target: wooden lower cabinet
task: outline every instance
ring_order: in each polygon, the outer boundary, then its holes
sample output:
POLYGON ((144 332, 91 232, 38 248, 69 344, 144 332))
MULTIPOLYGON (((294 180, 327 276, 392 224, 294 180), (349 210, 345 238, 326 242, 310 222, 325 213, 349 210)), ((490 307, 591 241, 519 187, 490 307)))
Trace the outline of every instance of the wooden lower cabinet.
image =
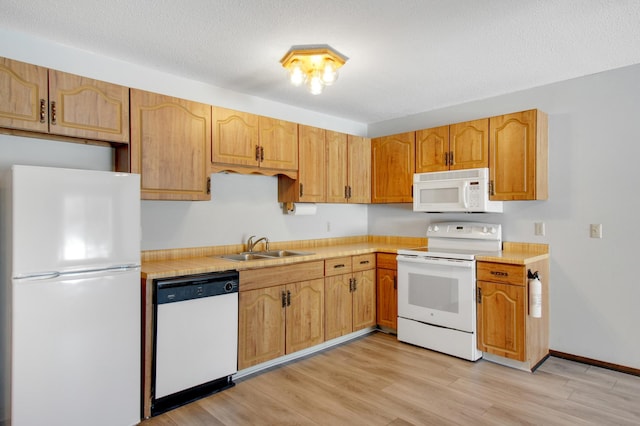
POLYGON ((325 277, 324 281, 325 299, 325 341, 369 327, 376 325, 375 254, 330 259, 325 262, 325 277))
POLYGON ((241 370, 324 342, 324 296, 323 261, 286 266, 240 271, 239 316, 238 357, 238 369, 241 370))
POLYGON ((517 265, 488 262, 477 262, 477 344, 479 350, 503 358, 521 363, 521 367, 528 370, 534 369, 549 353, 548 335, 549 331, 549 311, 548 258, 526 265, 517 265), (539 272, 542 289, 542 317, 536 318, 531 316, 529 310, 529 295, 527 270, 539 272))
POLYGON ((376 289, 377 297, 376 317, 378 326, 394 331, 397 330, 397 267, 396 254, 382 253, 378 253, 376 261, 377 265, 376 289))

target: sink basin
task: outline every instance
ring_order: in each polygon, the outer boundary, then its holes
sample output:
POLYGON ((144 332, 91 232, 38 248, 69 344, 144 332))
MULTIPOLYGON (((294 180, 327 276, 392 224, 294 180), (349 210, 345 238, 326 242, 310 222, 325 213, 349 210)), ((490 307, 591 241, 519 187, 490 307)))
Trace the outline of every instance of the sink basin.
POLYGON ((314 253, 294 251, 284 250, 269 250, 271 251, 251 252, 244 252, 236 254, 223 255, 219 257, 227 260, 238 261, 261 260, 265 260, 271 258, 279 258, 292 256, 296 256, 309 255, 314 253))
POLYGON ((261 256, 272 257, 280 258, 281 257, 296 256, 309 255, 314 253, 304 252, 284 250, 271 250, 269 251, 263 251, 255 253, 261 256))

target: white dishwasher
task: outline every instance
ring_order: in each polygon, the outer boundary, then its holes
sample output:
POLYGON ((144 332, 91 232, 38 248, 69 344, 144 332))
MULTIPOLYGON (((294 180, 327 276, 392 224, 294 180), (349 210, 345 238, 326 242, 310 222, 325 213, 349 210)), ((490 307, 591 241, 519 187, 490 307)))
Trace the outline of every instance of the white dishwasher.
POLYGON ((233 386, 232 375, 237 372, 238 299, 239 276, 237 270, 186 276, 154 280, 154 336, 152 372, 152 393, 151 414, 156 415, 205 396, 233 386))

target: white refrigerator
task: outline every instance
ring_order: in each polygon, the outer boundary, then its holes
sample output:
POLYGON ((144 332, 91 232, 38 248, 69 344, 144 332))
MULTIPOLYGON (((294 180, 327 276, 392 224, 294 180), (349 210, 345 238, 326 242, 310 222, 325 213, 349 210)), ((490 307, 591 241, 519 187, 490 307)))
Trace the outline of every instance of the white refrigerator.
POLYGON ((108 172, 28 166, 12 166, 10 173, 3 178, 3 265, 9 274, 3 274, 3 308, 8 312, 4 327, 10 336, 4 342, 4 362, 11 369, 4 381, 6 414, 12 426, 55 425, 92 425, 125 426, 139 423, 141 416, 141 302, 140 279, 140 175, 108 172))

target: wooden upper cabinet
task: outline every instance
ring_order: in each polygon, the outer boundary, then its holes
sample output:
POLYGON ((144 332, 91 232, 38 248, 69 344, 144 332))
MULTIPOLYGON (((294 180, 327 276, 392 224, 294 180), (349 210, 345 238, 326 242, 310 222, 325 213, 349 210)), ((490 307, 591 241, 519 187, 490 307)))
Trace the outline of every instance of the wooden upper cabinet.
POLYGON ((324 129, 303 125, 298 125, 298 140, 299 164, 298 179, 293 179, 287 176, 278 175, 278 196, 279 202, 326 202, 326 164, 325 131, 324 129))
POLYGON ((259 121, 260 167, 282 170, 298 170, 298 126, 296 123, 260 116, 259 121))
POLYGON ((450 148, 449 169, 453 170, 479 168, 484 168, 489 167, 489 119, 480 119, 472 121, 454 124, 450 126, 450 148))
POLYGON ((326 201, 330 203, 346 203, 348 200, 348 138, 346 134, 333 131, 326 131, 326 149, 327 153, 326 162, 327 184, 327 196, 326 201))
POLYGON ((168 96, 132 89, 131 94, 131 172, 141 173, 141 191, 143 199, 178 200, 210 200, 208 180, 211 139, 211 106, 168 96))
POLYGON ((17 129, 94 140, 122 143, 129 143, 129 88, 16 61, 0 58, 0 126, 17 129))
POLYGON ((259 166, 259 148, 258 144, 259 130, 259 116, 243 112, 236 111, 219 107, 212 107, 213 135, 212 162, 251 166, 259 166))
POLYGON ((129 143, 129 88, 54 70, 49 70, 50 125, 49 132, 53 134, 90 139, 124 143, 129 143))
POLYGON ((395 203, 412 202, 412 190, 413 176, 415 169, 415 131, 372 139, 372 203, 395 203))
POLYGON ((448 161, 449 149, 449 125, 416 131, 416 173, 440 171, 444 171, 449 169, 448 161))
POLYGON ((48 74, 46 68, 4 58, 0 58, 0 127, 42 132, 48 132, 48 74))
POLYGON ((333 131, 326 131, 327 165, 327 202, 334 203, 369 203, 371 198, 371 139, 355 136, 333 131))
POLYGON ((490 118, 490 185, 492 189, 490 199, 507 201, 512 200, 545 200, 548 196, 548 118, 544 112, 537 110, 529 110, 490 118))
POLYGON ((416 131, 416 173, 489 167, 489 119, 484 119, 416 131))
POLYGON ((235 168, 220 166, 225 165, 277 170, 298 171, 298 136, 296 123, 251 114, 218 107, 212 107, 213 121, 212 163, 214 171, 235 168))

